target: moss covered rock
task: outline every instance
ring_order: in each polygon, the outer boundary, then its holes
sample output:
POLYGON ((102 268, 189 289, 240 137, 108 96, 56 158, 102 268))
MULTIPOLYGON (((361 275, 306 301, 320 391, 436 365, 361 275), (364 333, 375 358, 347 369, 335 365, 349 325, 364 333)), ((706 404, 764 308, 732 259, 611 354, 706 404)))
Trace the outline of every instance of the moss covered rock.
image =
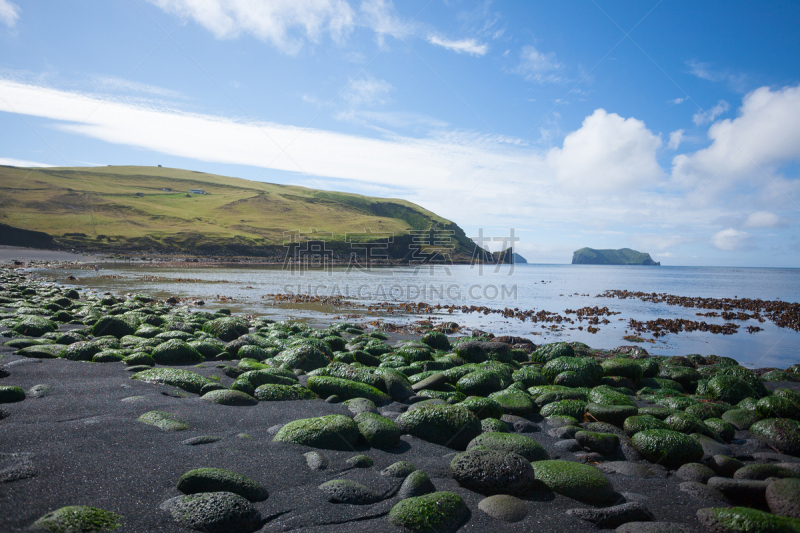
POLYGON ((794 420, 783 418, 773 418, 755 422, 749 429, 751 434, 761 439, 779 452, 788 454, 796 457, 800 457, 800 422, 794 420))
POLYGON ((572 371, 580 375, 588 386, 593 386, 599 384, 603 375, 603 367, 592 358, 576 357, 559 357, 549 361, 542 369, 542 373, 549 382, 553 382, 557 376, 563 372, 572 371))
POLYGON ((590 431, 577 431, 573 437, 587 452, 595 452, 605 456, 609 456, 616 450, 619 445, 619 437, 615 434, 590 431))
POLYGON ((497 419, 501 418, 503 414, 503 410, 499 403, 492 399, 474 396, 470 396, 459 403, 459 406, 468 410, 481 420, 488 418, 493 418, 497 419))
POLYGON ((546 363, 554 359, 562 357, 575 357, 575 350, 569 343, 563 342, 545 344, 538 347, 531 355, 531 360, 537 362, 546 363))
POLYGON ((361 412, 354 417, 358 430, 362 437, 371 447, 378 448, 386 448, 394 446, 399 443, 401 432, 396 423, 391 420, 376 413, 368 412, 361 412))
POLYGON ((164 431, 170 432, 188 430, 189 426, 175 415, 170 413, 158 411, 151 411, 141 415, 137 420, 138 421, 145 424, 154 426, 164 431))
POLYGON ((366 384, 350 380, 326 376, 313 376, 308 378, 306 385, 309 389, 319 396, 324 398, 335 395, 344 400, 355 398, 365 398, 371 400, 377 405, 383 405, 390 402, 391 398, 386 394, 376 388, 366 384))
POLYGON ((284 370, 269 368, 266 369, 252 370, 245 372, 237 377, 235 381, 231 384, 231 390, 237 390, 252 395, 254 394, 256 389, 262 385, 275 384, 290 386, 298 383, 297 378, 290 372, 284 370))
POLYGON ((436 331, 431 331, 422 336, 421 341, 435 350, 443 350, 445 351, 450 350, 451 346, 449 341, 446 335, 440 332, 436 331))
POLYGON ((137 352, 132 354, 125 357, 122 361, 127 366, 139 366, 143 365, 151 367, 155 366, 155 362, 149 354, 145 352, 137 352))
POLYGON ((248 333, 249 329, 249 323, 245 319, 238 317, 224 317, 206 322, 203 326, 202 330, 206 333, 218 338, 225 342, 230 342, 248 333))
POLYGON ((468 396, 487 396, 494 392, 504 389, 502 377, 498 372, 490 370, 477 370, 466 375, 458 380, 455 386, 459 391, 468 396))
POLYGON ((800 518, 800 479, 783 479, 771 483, 767 488, 765 496, 770 510, 775 514, 795 518, 800 518))
POLYGON ((255 398, 260 401, 281 401, 310 400, 317 399, 317 396, 310 390, 304 387, 298 386, 290 386, 278 384, 267 384, 259 386, 255 389, 254 394, 255 398))
POLYGON ((151 383, 161 384, 174 386, 192 393, 198 394, 205 385, 212 383, 211 381, 197 373, 182 369, 162 368, 152 368, 135 374, 130 379, 151 383))
POLYGON ((606 405, 594 403, 588 403, 586 407, 587 419, 611 424, 617 427, 622 428, 627 418, 638 414, 638 408, 634 406, 622 405, 606 405))
POLYGON ((714 399, 731 404, 736 404, 748 397, 755 397, 756 393, 750 385, 741 378, 734 376, 727 376, 726 375, 713 377, 708 383, 708 392, 714 399))
POLYGON ((479 419, 467 409, 451 405, 427 405, 422 407, 407 411, 397 418, 396 422, 402 433, 410 434, 423 440, 457 449, 465 449, 468 443, 481 433, 481 424, 479 419))
POLYGON ((484 433, 496 432, 503 433, 509 433, 510 431, 507 423, 499 419, 495 418, 486 418, 481 421, 481 432, 484 433))
POLYGON ((483 447, 505 453, 514 453, 521 456, 530 462, 550 459, 549 455, 545 449, 537 442, 528 436, 503 432, 485 432, 473 439, 467 446, 468 450, 477 447, 483 447))
POLYGON ((800 420, 800 406, 792 400, 783 397, 773 396, 769 396, 759 400, 756 405, 756 412, 759 417, 767 419, 770 418, 789 418, 795 420, 800 420))
POLYGON ((639 415, 637 416, 631 416, 624 421, 623 427, 627 435, 631 437, 637 433, 645 430, 658 429, 666 430, 670 429, 666 423, 650 415, 639 415))
POLYGON ((715 437, 722 441, 729 442, 735 437, 736 428, 732 425, 719 418, 710 418, 703 421, 705 424, 715 437))
POLYGON ((535 413, 537 408, 530 395, 522 391, 511 388, 490 394, 488 398, 496 402, 501 408, 503 413, 513 415, 525 417, 535 413))
POLYGON ((583 421, 585 412, 586 412, 587 402, 576 400, 563 400, 551 403, 550 403, 543 407, 540 412, 542 416, 548 417, 555 416, 567 416, 577 420, 583 421))
POLYGON ((177 489, 184 494, 192 494, 208 492, 230 492, 241 496, 252 502, 265 501, 269 495, 267 489, 255 481, 246 476, 229 470, 217 468, 202 468, 189 471, 179 478, 177 489))
POLYGON ((686 408, 685 412, 702 420, 713 418, 718 418, 725 412, 731 409, 730 405, 722 403, 697 403, 686 408))
POLYGON ((53 533, 76 533, 110 531, 118 528, 121 524, 122 516, 97 508, 85 506, 67 506, 48 513, 40 518, 31 526, 31 530, 47 531, 53 533))
POLYGON ((739 430, 748 430, 759 418, 754 410, 740 409, 732 409, 722 414, 722 420, 730 424, 739 430))
POLYGON ((158 345, 152 350, 151 355, 153 359, 157 364, 164 365, 186 365, 202 363, 206 360, 200 353, 185 342, 177 339, 172 339, 158 345))
POLYGON ((200 399, 221 405, 232 406, 252 406, 258 404, 258 400, 252 396, 240 391, 225 389, 207 391, 200 399))
POLYGON ((669 469, 674 469, 684 464, 700 461, 704 454, 702 446, 690 436, 673 430, 651 429, 636 433, 631 439, 633 447, 639 452, 642 457, 653 463, 660 464, 669 469))
POLYGON ((26 396, 25 391, 21 387, 15 386, 0 386, 0 403, 12 403, 19 402, 25 400, 26 396))
POLYGON ((40 337, 46 333, 53 332, 58 329, 58 324, 55 322, 38 316, 30 315, 26 315, 17 322, 12 328, 13 331, 21 335, 32 337, 40 337))
POLYGON ((65 347, 59 352, 58 357, 64 359, 75 361, 91 361, 94 356, 103 349, 94 343, 85 341, 81 341, 69 345, 65 347))
POLYGON ((547 460, 532 463, 536 479, 545 483, 549 489, 564 496, 588 503, 595 504, 604 504, 612 502, 614 498, 614 490, 609 480, 596 468, 592 466, 573 462, 557 460, 547 460))
POLYGON ((604 361, 601 364, 604 376, 617 376, 627 378, 631 380, 635 383, 638 383, 643 377, 643 367, 635 361, 630 359, 615 358, 604 361))
POLYGON ((709 531, 716 533, 783 533, 800 532, 800 520, 776 515, 762 511, 745 507, 735 507, 731 508, 708 508, 700 509, 697 513, 697 517, 701 524, 709 531))
POLYGON ((353 449, 359 437, 359 432, 356 423, 348 417, 340 415, 328 415, 326 416, 296 420, 287 424, 280 429, 273 439, 276 442, 285 442, 317 448, 349 451, 353 449))
POLYGON ((516 382, 522 383, 525 389, 535 386, 547 384, 547 380, 538 368, 531 366, 526 366, 521 369, 514 372, 512 376, 513 381, 516 382))
POLYGON ((138 328, 138 322, 130 317, 116 316, 105 316, 96 322, 92 328, 92 334, 97 337, 108 335, 114 336, 119 339, 127 335, 134 335, 138 328))
POLYGON ((317 346, 309 344, 300 344, 302 345, 292 347, 283 351, 272 360, 285 365, 292 369, 299 369, 308 372, 327 366, 330 361, 323 351, 317 346))
POLYGON ((404 499, 393 507, 388 516, 389 522, 395 526, 414 533, 448 533, 455 532, 470 516, 469 509, 461 497, 451 492, 435 492, 426 495, 404 499))

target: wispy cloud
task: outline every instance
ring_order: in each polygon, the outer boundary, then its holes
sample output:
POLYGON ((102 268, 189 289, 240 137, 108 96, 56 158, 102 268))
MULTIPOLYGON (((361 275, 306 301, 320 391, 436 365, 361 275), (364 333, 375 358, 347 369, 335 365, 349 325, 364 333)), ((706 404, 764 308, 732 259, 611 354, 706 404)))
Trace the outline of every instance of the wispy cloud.
POLYGON ((727 83, 731 88, 739 92, 744 92, 748 77, 744 74, 734 74, 726 71, 714 69, 707 63, 691 60, 686 63, 689 68, 689 72, 699 78, 716 83, 721 82, 727 83))
POLYGON ((385 104, 388 98, 388 95, 395 87, 384 79, 377 79, 370 75, 351 81, 348 87, 341 96, 352 106, 357 107, 364 105, 371 106, 385 104))
POLYGON ((220 39, 235 38, 243 34, 249 34, 290 54, 298 54, 306 39, 315 43, 326 33, 334 42, 341 43, 355 27, 355 13, 346 0, 274 0, 262 1, 240 0, 205 0, 198 4, 197 0, 147 0, 161 9, 182 18, 189 17, 220 39))
POLYGON ((0 157, 0 165, 8 166, 21 167, 53 167, 54 165, 38 162, 31 161, 12 158, 4 158, 0 157))
POLYGON ((515 71, 529 81, 544 82, 553 82, 560 81, 560 77, 551 72, 561 69, 562 64, 555 59, 555 54, 551 53, 543 53, 538 50, 532 45, 527 45, 522 48, 520 55, 520 63, 515 71))
POLYGON ((482 56, 486 54, 488 50, 488 45, 484 44, 480 44, 474 39, 450 40, 434 35, 428 36, 428 42, 435 45, 440 46, 452 51, 459 53, 467 53, 476 56, 482 56))
POLYGON ((0 22, 1 22, 10 28, 14 27, 19 17, 20 10, 19 6, 8 0, 0 0, 0 22))
POLYGON ((676 98, 672 100, 667 101, 669 102, 668 103, 676 105, 678 105, 682 103, 688 99, 686 98, 676 98))
POLYGON ((770 212, 758 211, 749 214, 747 218, 742 225, 743 228, 772 228, 782 226, 787 223, 776 214, 770 212))
POLYGON ((726 101, 720 100, 714 107, 706 111, 699 111, 693 115, 693 121, 697 126, 712 122, 719 116, 729 110, 730 106, 726 101))

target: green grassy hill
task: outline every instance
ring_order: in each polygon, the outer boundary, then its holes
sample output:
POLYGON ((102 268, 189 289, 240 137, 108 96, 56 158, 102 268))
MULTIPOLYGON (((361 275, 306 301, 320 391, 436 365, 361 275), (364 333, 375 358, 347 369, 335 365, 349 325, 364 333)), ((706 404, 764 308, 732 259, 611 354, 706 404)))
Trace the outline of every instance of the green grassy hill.
POLYGON ((660 265, 660 263, 653 261, 649 254, 640 252, 627 248, 616 250, 611 249, 599 250, 586 247, 575 251, 572 260, 572 264, 616 265, 660 265))
MULTIPOLYGON (((309 232, 312 228, 333 235, 324 239, 338 255, 352 251, 345 234, 366 231, 395 235, 389 251, 392 258, 400 259, 408 254, 412 230, 453 231, 454 260, 466 260, 472 255, 474 245, 457 225, 405 200, 380 198, 253 181, 186 170, 156 167, 123 166, 60 168, 20 168, 0 166, 0 223, 15 228, 43 232, 51 236, 56 246, 90 251, 216 254, 223 255, 284 256, 287 231, 309 232), (202 189, 207 194, 190 194, 190 189, 202 189)), ((349 239, 365 242, 375 238, 351 235, 349 239)))

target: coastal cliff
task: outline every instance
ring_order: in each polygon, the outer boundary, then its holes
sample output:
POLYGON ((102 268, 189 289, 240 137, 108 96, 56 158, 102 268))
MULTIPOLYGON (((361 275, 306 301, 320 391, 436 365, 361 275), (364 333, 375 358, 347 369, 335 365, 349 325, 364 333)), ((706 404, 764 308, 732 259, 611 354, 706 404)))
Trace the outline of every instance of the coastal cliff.
POLYGON ((586 247, 574 252, 572 264, 605 265, 643 265, 660 266, 660 262, 653 261, 649 254, 640 252, 627 248, 616 250, 611 249, 599 250, 586 247))

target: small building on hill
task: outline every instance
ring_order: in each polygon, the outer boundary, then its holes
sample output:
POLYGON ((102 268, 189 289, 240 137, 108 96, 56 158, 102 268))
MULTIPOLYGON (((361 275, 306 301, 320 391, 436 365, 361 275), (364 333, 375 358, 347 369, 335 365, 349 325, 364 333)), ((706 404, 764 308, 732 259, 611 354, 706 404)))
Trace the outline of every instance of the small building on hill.
POLYGON ((190 193, 195 194, 205 194, 205 190, 199 189, 190 189, 190 193))

